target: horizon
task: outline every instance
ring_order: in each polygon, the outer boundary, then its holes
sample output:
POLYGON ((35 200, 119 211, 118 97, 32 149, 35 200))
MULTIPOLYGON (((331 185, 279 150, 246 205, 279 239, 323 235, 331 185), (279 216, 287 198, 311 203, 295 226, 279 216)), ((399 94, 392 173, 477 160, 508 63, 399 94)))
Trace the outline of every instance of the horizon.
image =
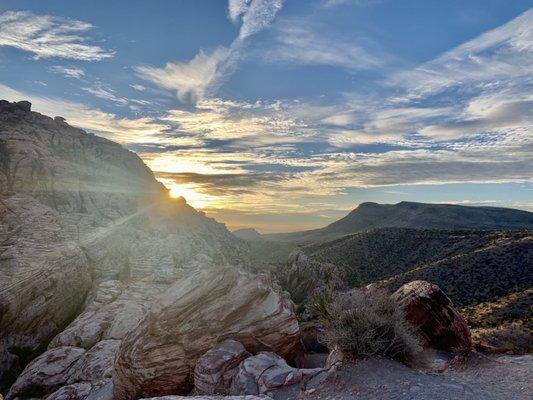
POLYGON ((533 211, 532 155, 533 11, 524 1, 423 2, 406 1, 401 4, 385 0, 319 0, 307 3, 273 0, 152 3, 95 1, 92 6, 65 1, 43 2, 7 0, 0 5, 0 97, 10 101, 29 100, 40 114, 65 117, 68 123, 117 142, 138 154, 175 197, 184 196, 188 203, 232 229, 253 228, 262 233, 289 232, 320 228, 340 219, 362 203, 395 204, 404 201, 423 203, 502 207, 533 211))

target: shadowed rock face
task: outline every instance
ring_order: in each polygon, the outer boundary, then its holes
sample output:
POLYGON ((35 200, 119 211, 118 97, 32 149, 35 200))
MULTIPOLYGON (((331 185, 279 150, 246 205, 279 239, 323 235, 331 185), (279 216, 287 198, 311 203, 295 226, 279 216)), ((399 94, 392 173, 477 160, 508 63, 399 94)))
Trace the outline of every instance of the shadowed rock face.
POLYGON ((297 355, 301 350, 299 327, 294 312, 294 305, 287 296, 270 283, 266 277, 254 277, 233 268, 217 269, 199 270, 187 277, 174 283, 153 305, 147 316, 136 329, 128 334, 120 347, 115 366, 114 382, 116 399, 134 399, 140 397, 174 394, 186 394, 192 389, 194 367, 197 360, 217 343, 228 338, 238 340, 249 352, 271 351, 289 359, 297 355))
POLYGON ((465 319, 461 315, 454 307, 451 301, 439 287, 424 281, 413 281, 403 286, 394 293, 393 297, 402 305, 406 317, 413 325, 418 327, 420 335, 425 339, 427 347, 458 353, 465 353, 470 351, 472 347, 470 332, 465 319))

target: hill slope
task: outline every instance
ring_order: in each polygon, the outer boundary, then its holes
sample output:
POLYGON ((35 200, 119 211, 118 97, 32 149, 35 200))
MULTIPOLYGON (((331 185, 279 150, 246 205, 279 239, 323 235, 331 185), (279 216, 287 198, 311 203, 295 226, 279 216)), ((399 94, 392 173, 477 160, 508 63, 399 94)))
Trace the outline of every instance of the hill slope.
POLYGON ((492 342, 482 347, 516 346, 511 351, 520 352, 533 348, 531 311, 533 306, 531 298, 533 283, 533 230, 505 231, 490 231, 468 230, 453 231, 443 230, 425 230, 401 228, 383 228, 347 236, 330 242, 305 246, 304 250, 313 260, 331 263, 341 267, 346 274, 349 287, 355 287, 369 285, 383 287, 393 290, 408 282, 415 280, 425 280, 438 285, 451 298, 455 305, 464 310, 478 343, 492 342), (516 337, 510 341, 510 334, 516 337))
POLYGON ((470 229, 533 229, 533 213, 525 211, 505 208, 487 207, 478 207, 442 204, 430 204, 410 202, 401 202, 395 205, 371 203, 363 203, 343 218, 323 228, 299 232, 262 235, 269 240, 290 241, 302 243, 332 240, 342 236, 371 229, 391 227, 426 229, 445 229, 449 230, 470 229))

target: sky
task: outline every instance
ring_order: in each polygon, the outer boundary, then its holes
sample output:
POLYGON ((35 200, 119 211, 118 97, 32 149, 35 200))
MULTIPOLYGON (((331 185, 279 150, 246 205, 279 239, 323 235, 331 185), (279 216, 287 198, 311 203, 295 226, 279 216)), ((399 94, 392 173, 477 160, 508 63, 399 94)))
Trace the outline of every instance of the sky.
POLYGON ((533 4, 524 0, 413 1, 407 0, 167 0, 141 1, 3 0, 0 4, 0 99, 32 101, 34 110, 52 116, 61 115, 71 124, 118 142, 136 152, 170 190, 171 196, 184 196, 190 204, 234 229, 252 227, 261 232, 283 232, 321 227, 341 217, 364 201, 395 203, 405 201, 510 207, 533 211, 533 4))

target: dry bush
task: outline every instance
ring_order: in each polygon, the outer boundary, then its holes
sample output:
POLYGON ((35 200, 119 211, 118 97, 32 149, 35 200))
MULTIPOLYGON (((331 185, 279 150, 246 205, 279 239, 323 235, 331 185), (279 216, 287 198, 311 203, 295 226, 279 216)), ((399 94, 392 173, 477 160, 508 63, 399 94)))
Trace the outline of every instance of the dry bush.
POLYGON ((533 352, 533 330, 525 324, 518 322, 514 322, 493 328, 481 328, 472 330, 472 336, 475 347, 484 352, 491 353, 526 354, 533 352))
POLYGON ((329 349, 338 348, 348 360, 379 355, 389 357, 405 363, 411 364, 419 361, 419 356, 423 351, 415 327, 405 320, 403 312, 397 302, 386 293, 378 291, 371 292, 360 290, 356 290, 348 293, 333 295, 328 305, 323 303, 328 301, 327 297, 322 297, 317 303, 316 312, 320 312, 320 320, 326 330, 321 339, 329 349))

